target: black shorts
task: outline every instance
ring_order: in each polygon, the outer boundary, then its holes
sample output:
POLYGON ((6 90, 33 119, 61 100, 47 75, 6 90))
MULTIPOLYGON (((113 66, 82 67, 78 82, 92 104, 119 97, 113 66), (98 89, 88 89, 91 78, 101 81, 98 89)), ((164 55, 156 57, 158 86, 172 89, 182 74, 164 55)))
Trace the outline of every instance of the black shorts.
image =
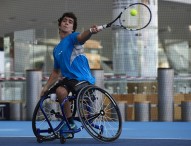
POLYGON ((75 79, 71 79, 65 78, 63 80, 59 80, 55 85, 53 88, 54 92, 55 92, 57 88, 61 86, 65 88, 68 92, 68 93, 71 92, 76 93, 80 91, 78 90, 80 90, 84 87, 88 85, 89 85, 91 84, 87 81, 79 81, 75 79))

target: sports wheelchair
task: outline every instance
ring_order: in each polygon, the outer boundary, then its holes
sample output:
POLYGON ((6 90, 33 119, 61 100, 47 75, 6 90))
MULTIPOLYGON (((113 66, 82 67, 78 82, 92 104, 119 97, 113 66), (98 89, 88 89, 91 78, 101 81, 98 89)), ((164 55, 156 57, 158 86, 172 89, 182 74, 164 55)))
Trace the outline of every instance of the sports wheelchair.
POLYGON ((63 133, 68 133, 72 134, 72 139, 75 133, 82 131, 84 129, 95 139, 99 141, 106 142, 110 142, 118 139, 122 131, 122 120, 121 116, 120 111, 116 102, 108 92, 94 85, 88 85, 87 82, 81 82, 76 85, 76 91, 69 94, 61 104, 59 103, 57 98, 53 98, 55 94, 55 90, 54 87, 50 88, 48 92, 43 96, 39 100, 34 110, 32 120, 32 126, 33 132, 37 139, 37 142, 41 143, 44 141, 49 141, 57 139, 60 139, 60 143, 65 143, 67 139, 63 136, 63 133), (64 104, 68 99, 71 103, 71 109, 74 120, 78 127, 77 129, 72 129, 66 117, 65 116, 63 108, 64 104), (60 134, 60 128, 65 124, 67 124, 68 130, 64 131, 60 134))

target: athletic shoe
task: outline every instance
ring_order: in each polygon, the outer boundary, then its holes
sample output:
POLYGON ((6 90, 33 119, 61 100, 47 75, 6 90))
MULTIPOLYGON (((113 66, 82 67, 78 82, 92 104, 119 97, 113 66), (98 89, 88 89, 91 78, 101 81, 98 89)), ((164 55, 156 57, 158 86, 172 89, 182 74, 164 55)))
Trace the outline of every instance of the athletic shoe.
MULTIPOLYGON (((69 139, 69 138, 73 138, 73 135, 70 133, 63 133, 63 131, 66 131, 70 129, 68 128, 67 124, 64 124, 60 130, 60 132, 64 138, 69 139)), ((70 124, 71 129, 76 130, 77 128, 76 124, 74 123, 75 124, 70 124)))

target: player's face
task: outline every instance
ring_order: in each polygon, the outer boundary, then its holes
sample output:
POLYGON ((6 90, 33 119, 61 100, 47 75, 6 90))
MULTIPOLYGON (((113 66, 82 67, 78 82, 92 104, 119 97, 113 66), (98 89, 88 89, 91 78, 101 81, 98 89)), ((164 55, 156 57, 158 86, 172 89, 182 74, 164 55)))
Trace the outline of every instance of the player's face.
POLYGON ((68 32, 70 33, 74 31, 73 30, 74 20, 72 18, 68 17, 64 17, 64 18, 61 23, 60 27, 61 31, 68 32))

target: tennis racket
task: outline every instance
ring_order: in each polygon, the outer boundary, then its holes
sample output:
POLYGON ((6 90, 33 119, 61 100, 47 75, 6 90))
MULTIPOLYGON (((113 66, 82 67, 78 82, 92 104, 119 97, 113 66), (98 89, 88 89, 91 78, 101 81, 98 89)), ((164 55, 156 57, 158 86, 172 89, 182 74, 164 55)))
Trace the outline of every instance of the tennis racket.
POLYGON ((135 31, 143 29, 147 27, 151 21, 152 15, 150 8, 146 5, 142 3, 134 3, 124 8, 124 9, 114 20, 107 24, 102 25, 97 27, 97 28, 101 30, 107 28, 111 27, 112 26, 118 27, 132 31, 135 31), (136 13, 132 14, 132 12, 133 11, 136 13))

